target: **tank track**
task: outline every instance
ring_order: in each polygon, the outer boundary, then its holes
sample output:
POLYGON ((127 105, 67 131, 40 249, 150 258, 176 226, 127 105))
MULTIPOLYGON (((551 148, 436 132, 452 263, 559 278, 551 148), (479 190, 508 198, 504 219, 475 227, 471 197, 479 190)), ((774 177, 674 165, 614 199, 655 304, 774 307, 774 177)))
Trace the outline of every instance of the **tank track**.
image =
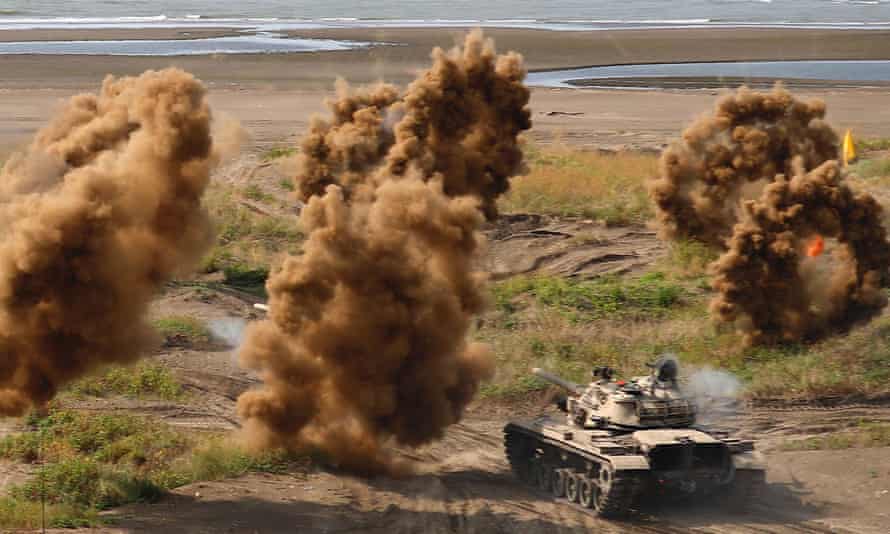
POLYGON ((727 506, 743 511, 749 508, 761 494, 766 486, 765 471, 761 470, 754 470, 743 469, 736 471, 734 479, 728 486, 721 491, 721 495, 722 499, 727 506))
POLYGON ((508 427, 504 429, 506 454, 512 470, 518 479, 539 490, 547 493, 556 500, 564 502, 594 515, 605 518, 621 518, 628 514, 642 486, 642 480, 639 474, 615 474, 607 462, 597 464, 597 473, 587 471, 579 466, 593 462, 574 456, 571 452, 549 444, 542 443, 532 436, 512 429, 508 427))

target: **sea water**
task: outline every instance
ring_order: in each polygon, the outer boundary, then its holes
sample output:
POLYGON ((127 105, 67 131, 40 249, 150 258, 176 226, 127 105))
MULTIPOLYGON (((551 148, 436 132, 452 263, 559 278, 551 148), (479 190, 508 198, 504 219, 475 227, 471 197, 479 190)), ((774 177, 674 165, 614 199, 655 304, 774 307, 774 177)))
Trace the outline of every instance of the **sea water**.
POLYGON ((230 28, 236 35, 212 39, 87 41, 74 40, 5 43, 0 48, 0 54, 91 54, 158 55, 246 53, 288 53, 361 47, 367 43, 308 39, 290 40, 278 32, 306 29, 354 27, 429 27, 466 26, 530 28, 563 31, 651 28, 752 27, 890 29, 890 0, 531 0, 487 0, 481 3, 462 0, 403 0, 361 1, 331 0, 324 2, 300 0, 0 0, 0 30, 45 29, 80 29, 211 28, 230 28))

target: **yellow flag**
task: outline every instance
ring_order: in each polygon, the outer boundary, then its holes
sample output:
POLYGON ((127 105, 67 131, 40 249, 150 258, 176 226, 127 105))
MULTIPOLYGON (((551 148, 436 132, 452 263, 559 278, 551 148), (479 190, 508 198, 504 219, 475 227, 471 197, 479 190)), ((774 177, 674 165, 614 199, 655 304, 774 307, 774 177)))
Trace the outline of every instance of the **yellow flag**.
POLYGON ((854 142, 852 137, 851 130, 848 129, 844 137, 843 142, 842 148, 843 156, 843 161, 845 167, 851 162, 855 161, 856 157, 854 142))

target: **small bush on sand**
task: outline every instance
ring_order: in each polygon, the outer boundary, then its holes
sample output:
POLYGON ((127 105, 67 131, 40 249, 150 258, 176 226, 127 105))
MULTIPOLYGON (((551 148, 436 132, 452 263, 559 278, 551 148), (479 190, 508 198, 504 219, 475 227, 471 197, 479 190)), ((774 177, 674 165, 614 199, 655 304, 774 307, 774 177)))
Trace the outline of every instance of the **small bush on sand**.
POLYGON ((210 337, 210 331, 205 323, 193 317, 181 315, 173 315, 157 319, 153 323, 154 327, 163 335, 168 339, 176 337, 182 338, 191 343, 205 343, 209 341, 210 337))

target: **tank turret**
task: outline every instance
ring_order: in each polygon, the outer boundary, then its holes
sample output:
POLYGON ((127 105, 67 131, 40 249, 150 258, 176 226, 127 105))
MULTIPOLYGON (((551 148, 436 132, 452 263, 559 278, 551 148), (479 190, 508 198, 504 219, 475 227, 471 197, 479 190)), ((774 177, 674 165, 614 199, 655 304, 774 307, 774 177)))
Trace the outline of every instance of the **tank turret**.
POLYGON ((554 497, 579 504, 602 516, 619 516, 628 513, 637 497, 655 490, 686 495, 698 493, 724 493, 739 505, 764 482, 764 469, 759 453, 754 452, 753 442, 734 438, 727 433, 696 426, 696 404, 684 395, 678 382, 679 364, 673 357, 663 357, 650 365, 650 375, 617 380, 613 369, 601 366, 593 370, 591 382, 585 387, 539 369, 532 369, 533 374, 565 390, 568 395, 557 404, 566 413, 565 420, 546 414, 531 420, 510 422, 505 428, 505 446, 512 468, 519 478, 551 493, 554 497))
POLYGON ((532 370, 533 374, 566 390, 571 394, 560 407, 567 411, 570 424, 584 428, 641 429, 648 428, 687 427, 695 423, 696 405, 682 395, 677 383, 677 363, 671 359, 663 359, 651 365, 652 373, 647 376, 635 377, 628 380, 614 380, 614 370, 608 367, 596 368, 593 373, 594 380, 585 388, 537 368, 532 370))

